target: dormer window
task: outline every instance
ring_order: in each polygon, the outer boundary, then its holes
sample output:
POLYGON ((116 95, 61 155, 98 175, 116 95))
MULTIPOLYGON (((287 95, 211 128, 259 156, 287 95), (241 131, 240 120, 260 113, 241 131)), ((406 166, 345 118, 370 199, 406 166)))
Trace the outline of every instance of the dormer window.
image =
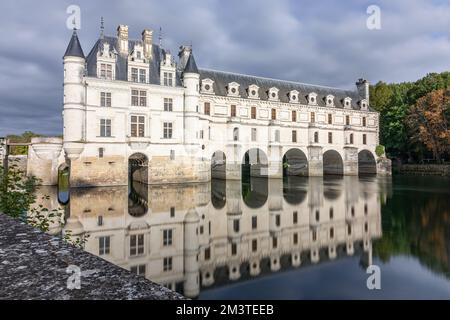
POLYGON ((214 94, 213 85, 214 83, 215 82, 210 79, 203 79, 201 84, 201 88, 203 93, 207 93, 214 94))
POLYGON ((231 96, 239 96, 239 84, 235 82, 231 82, 233 83, 229 83, 227 87, 228 91, 228 95, 231 96))
POLYGON ((334 107, 334 96, 332 95, 327 95, 325 99, 326 105, 328 107, 334 107))
POLYGON ((308 104, 312 105, 316 105, 317 103, 317 94, 313 92, 311 93, 307 96, 308 104))
POLYGON ((368 108, 367 101, 368 100, 364 99, 360 101, 360 106, 361 110, 366 111, 368 108))
POLYGON ((248 97, 251 98, 255 99, 259 99, 259 87, 256 85, 250 85, 248 89, 248 97))
POLYGON ((348 97, 347 97, 343 100, 344 108, 351 108, 351 101, 352 99, 348 97))
POLYGON ((299 92, 297 90, 294 90, 290 91, 288 95, 289 97, 289 102, 294 103, 298 103, 298 96, 299 92))
POLYGON ((278 89, 274 87, 273 87, 268 90, 268 99, 272 101, 278 101, 279 99, 278 100, 278 95, 279 89, 278 89))

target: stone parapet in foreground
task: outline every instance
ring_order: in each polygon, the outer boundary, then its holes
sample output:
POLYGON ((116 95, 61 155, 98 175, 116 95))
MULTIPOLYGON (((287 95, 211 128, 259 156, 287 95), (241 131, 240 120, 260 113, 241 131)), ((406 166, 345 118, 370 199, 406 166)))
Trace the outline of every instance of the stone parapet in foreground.
POLYGON ((131 273, 102 259, 66 243, 62 239, 44 233, 22 222, 0 213, 0 299, 153 299, 157 300, 172 299, 185 299, 183 296, 144 278, 131 273), (71 265, 79 267, 81 271, 81 280, 80 289, 68 289, 67 285, 69 277, 73 276, 73 273, 67 273, 67 268, 71 265))

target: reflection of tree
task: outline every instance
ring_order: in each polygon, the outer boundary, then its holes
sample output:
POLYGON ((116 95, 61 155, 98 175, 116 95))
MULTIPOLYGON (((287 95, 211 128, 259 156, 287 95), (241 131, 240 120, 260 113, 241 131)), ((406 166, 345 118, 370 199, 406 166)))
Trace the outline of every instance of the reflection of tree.
MULTIPOLYGON (((386 204, 382 206, 383 238, 378 241, 374 245, 374 254, 385 262, 389 260, 392 255, 411 255, 416 257, 425 265, 431 269, 445 274, 446 276, 450 276, 450 260, 449 256, 450 242, 450 200, 445 194, 439 193, 434 194, 431 190, 425 193, 423 189, 419 191, 411 190, 404 192, 399 191, 395 196, 389 199, 386 204)), ((443 191, 447 188, 442 185, 443 191)))

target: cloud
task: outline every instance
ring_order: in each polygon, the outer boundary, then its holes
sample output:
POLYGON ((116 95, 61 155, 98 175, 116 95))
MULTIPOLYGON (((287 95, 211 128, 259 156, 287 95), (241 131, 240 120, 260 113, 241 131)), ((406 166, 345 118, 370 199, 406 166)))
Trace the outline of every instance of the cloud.
MULTIPOLYGON (((380 80, 389 82, 413 81, 428 73, 448 70, 450 59, 450 5, 444 1, 407 0, 387 1, 332 1, 295 0, 205 1, 171 0, 163 1, 118 1, 98 2, 80 0, 82 29, 78 32, 86 55, 99 35, 100 15, 105 17, 106 34, 115 35, 115 29, 119 22, 130 26, 130 37, 139 38, 143 28, 152 28, 157 42, 159 26, 163 27, 163 45, 176 55, 179 45, 192 43, 198 64, 203 67, 338 87, 353 88, 357 78, 363 77, 374 83, 380 80), (381 30, 366 29, 367 7, 373 3, 381 7, 381 30)), ((11 0, 4 0, 0 5, 1 32, 0 37, 0 135, 30 130, 46 134, 60 134, 62 126, 62 57, 72 32, 65 28, 66 8, 74 1, 22 1, 20 5, 11 0)))

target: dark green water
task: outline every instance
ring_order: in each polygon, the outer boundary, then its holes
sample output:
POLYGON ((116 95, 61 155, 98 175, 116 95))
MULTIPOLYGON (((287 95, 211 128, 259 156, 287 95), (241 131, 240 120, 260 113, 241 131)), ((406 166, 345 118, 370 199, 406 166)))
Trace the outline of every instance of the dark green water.
MULTIPOLYGON (((450 298, 450 179, 441 177, 422 177, 394 176, 393 178, 349 177, 334 179, 310 178, 290 178, 284 181, 256 178, 241 182, 217 180, 205 185, 150 187, 134 183, 132 187, 70 189, 70 202, 66 207, 66 225, 63 230, 72 229, 81 235, 89 234, 85 250, 193 298, 210 299, 386 299, 409 298, 415 299, 450 298), (368 290, 367 280, 370 275, 366 271, 369 265, 379 266, 381 289, 368 290)), ((40 192, 52 193, 51 188, 40 192)))

